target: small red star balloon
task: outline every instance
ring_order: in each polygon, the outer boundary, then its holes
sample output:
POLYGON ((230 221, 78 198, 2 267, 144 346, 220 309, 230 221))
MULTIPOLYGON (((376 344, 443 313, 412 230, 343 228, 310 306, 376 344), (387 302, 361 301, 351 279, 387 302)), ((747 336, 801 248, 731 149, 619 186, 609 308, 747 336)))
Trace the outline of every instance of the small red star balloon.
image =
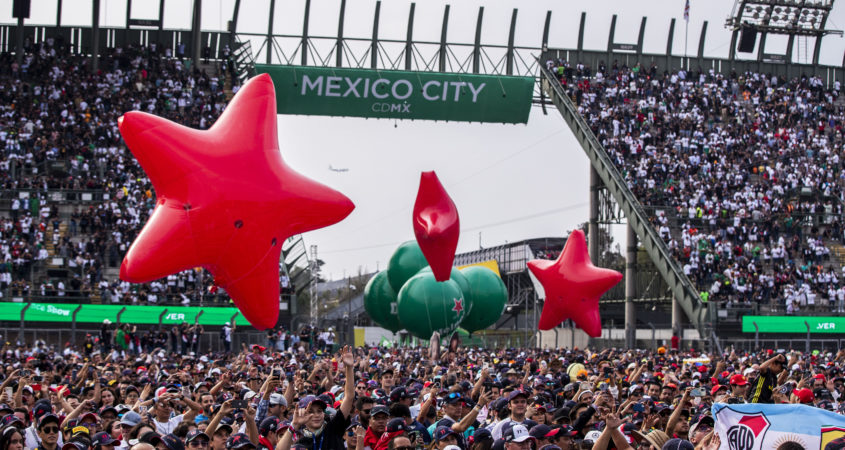
POLYGON ((247 82, 239 91, 213 126, 207 131, 191 129, 162 118, 141 112, 128 112, 118 120, 119 129, 127 145, 148 175, 158 195, 153 213, 127 252, 120 269, 120 279, 132 282, 147 282, 201 265, 214 275, 216 285, 226 290, 246 319, 258 330, 276 326, 279 310, 279 263, 282 244, 289 236, 337 223, 349 215, 355 207, 347 197, 294 171, 283 162, 278 143, 275 88, 268 74, 262 74, 247 82))
POLYGON ((452 311, 459 312, 463 311, 463 307, 462 303, 463 301, 464 300, 455 298, 454 300, 453 298, 454 306, 452 310, 452 311))
POLYGON ((417 242, 437 281, 442 282, 450 279, 451 272, 460 233, 460 226, 457 208, 440 182, 434 170, 421 173, 419 188, 413 211, 413 227, 417 242))
POLYGON ((595 267, 590 260, 583 231, 575 230, 569 235, 562 252, 556 261, 546 260, 532 260, 527 263, 529 269, 538 279, 545 291, 545 302, 538 325, 539 330, 548 330, 557 326, 566 319, 570 318, 591 337, 601 336, 601 321, 599 311, 599 299, 608 290, 617 284, 624 277, 617 271, 595 267))

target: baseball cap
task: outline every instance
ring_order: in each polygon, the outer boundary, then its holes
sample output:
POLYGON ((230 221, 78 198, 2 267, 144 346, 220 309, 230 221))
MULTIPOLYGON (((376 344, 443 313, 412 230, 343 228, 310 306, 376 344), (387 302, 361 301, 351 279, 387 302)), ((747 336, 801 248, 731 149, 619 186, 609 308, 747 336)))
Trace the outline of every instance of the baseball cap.
POLYGON ((161 437, 156 431, 150 431, 145 433, 138 438, 139 442, 147 443, 151 445, 156 446, 159 442, 163 442, 161 437))
POLYGON ((202 431, 198 429, 194 429, 190 431, 189 431, 186 436, 185 442, 188 443, 198 438, 205 438, 205 439, 210 441, 210 439, 208 435, 202 431))
POLYGON ((483 440, 492 439, 492 435, 490 430, 484 428, 476 429, 473 435, 473 443, 477 443, 483 440))
POLYGON ((61 448, 63 450, 87 450, 89 447, 87 443, 80 440, 70 440, 64 444, 61 448))
POLYGON ((52 409, 51 404, 40 401, 33 406, 32 412, 32 416, 35 420, 39 418, 45 414, 52 413, 52 409))
POLYGON ((505 442, 523 442, 527 440, 535 440, 535 438, 529 434, 528 430, 525 426, 521 424, 517 424, 512 427, 508 430, 503 435, 505 442))
POLYGON ((327 403, 318 397, 313 395, 308 395, 299 400, 298 406, 300 408, 308 408, 313 403, 319 403, 324 410, 327 406, 327 403))
POLYGON ((389 410, 387 406, 381 405, 376 405, 371 409, 370 413, 370 417, 374 417, 378 414, 382 414, 389 415, 389 410))
POLYGON ((696 432, 696 431, 700 425, 707 425, 711 428, 715 427, 715 422, 712 416, 706 415, 702 415, 695 419, 694 419, 689 429, 688 433, 688 437, 692 438, 696 432))
POLYGON ((813 402, 814 398, 814 394, 810 389, 806 388, 797 389, 792 392, 799 399, 800 403, 804 403, 804 404, 813 402))
POLYGON ((226 443, 226 448, 228 449, 251 448, 255 449, 255 445, 251 442, 246 434, 242 433, 236 433, 229 437, 226 443))
POLYGON ((38 420, 36 429, 41 429, 43 425, 47 423, 52 422, 56 423, 57 425, 60 424, 60 419, 55 415, 51 413, 42 415, 38 420))
POLYGON ((584 440, 585 442, 589 442, 594 443, 598 440, 601 435, 601 432, 597 430, 592 430, 585 434, 584 440))
POLYGON ((547 434, 553 430, 548 425, 542 424, 538 424, 533 427, 529 430, 529 434, 536 439, 541 439, 545 438, 547 434))
POLYGON ((278 428, 280 421, 277 417, 273 416, 269 416, 262 420, 259 426, 259 430, 262 434, 266 434, 268 432, 273 431, 275 432, 278 428))
POLYGON ((695 446, 689 441, 678 438, 672 438, 665 443, 660 450, 694 450, 695 446))
POLYGON ((93 448, 94 447, 105 445, 111 445, 118 441, 111 437, 109 433, 105 432, 98 432, 93 436, 91 444, 93 448))
POLYGON ((443 402, 446 404, 453 404, 461 402, 465 401, 464 400, 460 393, 454 392, 448 394, 443 398, 443 402))
POLYGON ((727 386, 723 385, 714 385, 711 389, 711 396, 715 396, 720 390, 724 390, 727 391, 727 386))
POLYGON ((746 378, 746 377, 741 374, 736 374, 730 377, 730 384, 733 385, 744 386, 748 384, 746 378))
POLYGON ((520 390, 515 390, 511 392, 510 392, 507 397, 508 402, 512 401, 515 397, 521 396, 527 400, 528 396, 524 391, 520 390))
POLYGON ((137 413, 133 411, 129 411, 124 414, 120 421, 120 423, 124 425, 135 426, 139 424, 142 420, 142 417, 137 413))
POLYGON ((185 450, 184 443, 179 438, 172 434, 167 434, 161 437, 162 441, 169 450, 185 450))
POLYGON ((287 402, 285 398, 282 394, 276 393, 274 393, 270 395, 269 402, 270 405, 281 405, 286 407, 288 406, 287 402))
POLYGON ((410 397, 405 387, 400 386, 392 390, 390 394, 390 398, 391 402, 397 402, 403 399, 411 398, 410 397))
POLYGON ((459 436, 457 435, 459 434, 450 427, 444 426, 439 426, 435 429, 434 436, 434 441, 440 441, 451 435, 459 436))
POLYGON ((394 418, 389 421, 386 427, 386 433, 394 433, 400 431, 406 431, 407 427, 404 418, 394 418))

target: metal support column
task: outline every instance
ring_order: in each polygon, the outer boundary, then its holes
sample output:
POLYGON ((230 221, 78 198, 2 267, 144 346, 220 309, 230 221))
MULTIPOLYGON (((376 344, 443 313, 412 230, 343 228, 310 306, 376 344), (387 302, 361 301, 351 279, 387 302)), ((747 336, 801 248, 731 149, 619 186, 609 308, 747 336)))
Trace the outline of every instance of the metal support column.
POLYGON ((647 21, 647 17, 644 16, 641 21, 641 24, 639 29, 636 54, 637 54, 638 60, 642 57, 644 42, 644 35, 647 21))
POLYGON ((473 49, 473 54, 472 73, 479 73, 480 69, 481 55, 481 34, 483 19, 484 7, 480 6, 478 12, 475 36, 474 44, 473 49))
POLYGON ((24 18, 20 16, 17 20, 17 26, 15 31, 16 37, 16 60, 19 65, 23 63, 23 59, 24 47, 23 43, 24 39, 24 18))
POLYGON ((405 62, 405 70, 409 71, 412 70, 413 54, 414 50, 413 43, 413 31, 415 8, 415 3, 411 3, 409 13, 408 24, 407 28, 405 48, 404 52, 405 62))
POLYGON ((684 313, 679 300, 673 295, 672 304, 672 320, 671 322, 672 334, 676 336, 681 340, 683 339, 682 333, 682 329, 683 317, 684 313))
POLYGON ((380 12, 381 2, 380 0, 376 2, 374 15, 374 19, 372 35, 370 57, 371 55, 371 69, 378 69, 378 44, 379 26, 380 12))
POLYGON ((338 24, 338 28, 336 46, 336 67, 342 67, 343 63, 344 39, 344 24, 345 18, 346 0, 341 0, 340 10, 339 15, 338 24))
POLYGON ((627 348, 634 348, 636 339, 636 310, 634 300, 636 297, 636 273, 637 251, 637 236, 636 231, 633 226, 627 224, 627 248, 626 261, 625 284, 625 336, 627 348))
POLYGON ((515 30, 518 12, 518 8, 514 8, 512 14, 509 33, 507 48, 506 53, 506 75, 512 75, 513 71, 515 48, 514 44, 515 40, 515 30))
POLYGON ((448 22, 450 9, 450 5, 445 5, 442 25, 441 34, 440 44, 438 52, 438 71, 443 72, 447 71, 446 67, 447 53, 446 45, 448 26, 448 22))
POLYGON ((201 16, 202 0, 194 0, 194 4, 192 28, 192 55, 194 67, 198 65, 201 59, 202 38, 201 31, 201 16))
POLYGON ((100 39, 99 35, 100 23, 99 21, 100 17, 100 0, 93 0, 92 11, 92 30, 91 59, 91 71, 95 73, 98 69, 98 63, 100 51, 99 47, 100 39))
POLYGON ((601 179, 593 165, 590 165, 590 186, 589 209, 588 240, 588 248, 590 257, 593 262, 598 264, 599 252, 599 233, 598 228, 599 206, 599 190, 602 185, 601 179))
POLYGON ((704 62, 704 46, 706 39, 706 34, 708 25, 708 21, 704 21, 702 27, 697 55, 699 68, 703 68, 704 62))
MULTIPOLYGON (((275 12, 275 0, 270 0, 268 19, 268 25, 266 39, 266 55, 265 64, 272 64, 272 60, 273 46, 274 43, 273 38, 273 27, 275 12)), ((303 58, 306 58, 307 51, 305 46, 302 47, 303 53, 303 58)))
POLYGON ((665 57, 666 57, 666 62, 663 70, 671 70, 671 63, 674 34, 676 20, 673 18, 671 20, 667 40, 667 45, 665 57))
POLYGON ((583 55, 584 37, 586 16, 586 12, 582 12, 580 20, 579 31, 578 35, 577 48, 577 61, 583 61, 583 55))
POLYGON ((608 68, 612 67, 612 62, 613 46, 615 38, 615 29, 617 21, 617 16, 615 13, 612 17, 607 44, 607 59, 606 63, 608 68))
POLYGON ((304 15, 303 22, 303 28, 301 46, 301 64, 306 67, 308 59, 309 43, 309 27, 310 5, 311 4, 310 0, 306 0, 305 5, 304 15))
MULTIPOLYGON (((20 325, 18 335, 18 341, 22 342, 24 341, 24 337, 25 315, 27 310, 28 310, 32 303, 27 303, 22 309, 20 313, 20 325)), ((808 334, 809 335, 809 330, 808 334)))

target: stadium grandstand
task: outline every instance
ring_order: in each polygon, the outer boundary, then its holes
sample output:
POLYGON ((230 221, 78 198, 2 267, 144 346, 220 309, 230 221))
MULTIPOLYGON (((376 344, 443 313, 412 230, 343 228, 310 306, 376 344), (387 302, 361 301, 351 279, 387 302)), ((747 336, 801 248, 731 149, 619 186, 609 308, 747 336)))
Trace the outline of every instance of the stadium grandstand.
MULTIPOLYGON (((581 142, 593 166, 588 233, 594 262, 626 272, 627 280, 604 297, 603 312, 609 336, 593 342, 619 342, 615 328, 625 324, 624 338, 631 347, 658 326, 697 343, 718 346, 717 336, 740 336, 742 315, 845 315, 845 231, 842 218, 844 172, 841 155, 845 99, 840 98, 843 68, 817 65, 821 33, 814 52, 801 63, 789 51, 780 59, 763 52, 763 41, 754 59, 741 59, 732 48, 729 59, 704 57, 705 21, 696 54, 685 58, 672 54, 673 18, 665 55, 643 52, 644 19, 637 44, 617 44, 614 39, 616 15, 612 21, 606 51, 584 49, 585 12, 582 16, 577 48, 549 49, 550 11, 538 46, 520 49, 511 38, 501 61, 486 68, 482 55, 486 45, 476 41, 470 60, 456 61, 444 34, 436 65, 388 54, 393 46, 373 46, 372 58, 338 53, 336 58, 282 52, 275 41, 292 37, 268 34, 237 33, 238 1, 228 31, 167 30, 162 20, 132 19, 129 7, 124 28, 62 26, 59 12, 56 27, 5 24, 0 35, 0 109, 0 182, 0 293, 5 303, 95 304, 125 306, 230 306, 226 292, 215 290, 213 277, 199 268, 145 284, 123 283, 118 276, 121 259, 151 212, 156 197, 151 184, 117 133, 116 119, 127 110, 146 111, 198 129, 208 129, 246 78, 255 72, 254 62, 428 71, 537 76, 534 101, 545 113, 554 104, 581 142), (609 225, 629 225, 627 252, 600 250, 609 225)), ((542 306, 535 283, 521 265, 529 259, 553 257, 562 238, 521 241, 486 250, 459 255, 456 264, 492 257, 504 271, 510 297, 506 314, 494 328, 527 333, 542 306)), ((320 268, 298 235, 285 242, 281 277, 284 326, 315 322, 315 311, 298 311, 297 297, 310 289, 320 268)), ((320 288, 334 297, 323 325, 368 325, 356 294, 320 288)), ((12 318, 5 318, 7 334, 16 328, 12 318)), ((202 3, 194 2, 195 21, 202 3)), ((302 35, 304 44, 319 38, 302 35)), ((735 29, 737 40, 748 30, 735 29)), ((407 46, 418 45, 409 34, 407 46)))

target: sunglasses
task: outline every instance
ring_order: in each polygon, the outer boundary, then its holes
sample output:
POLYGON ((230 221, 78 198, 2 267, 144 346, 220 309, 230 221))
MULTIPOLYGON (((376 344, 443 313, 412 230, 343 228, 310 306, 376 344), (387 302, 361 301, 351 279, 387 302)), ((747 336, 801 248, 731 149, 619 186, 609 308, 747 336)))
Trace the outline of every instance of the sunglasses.
POLYGON ((50 434, 57 433, 58 433, 59 429, 58 427, 45 427, 41 429, 42 432, 50 434))
POLYGON ((209 445, 209 441, 205 440, 194 440, 189 443, 190 448, 191 447, 208 447, 209 445))
POLYGON ((367 414, 370 414, 372 410, 372 408, 368 409, 364 409, 360 411, 367 414))

